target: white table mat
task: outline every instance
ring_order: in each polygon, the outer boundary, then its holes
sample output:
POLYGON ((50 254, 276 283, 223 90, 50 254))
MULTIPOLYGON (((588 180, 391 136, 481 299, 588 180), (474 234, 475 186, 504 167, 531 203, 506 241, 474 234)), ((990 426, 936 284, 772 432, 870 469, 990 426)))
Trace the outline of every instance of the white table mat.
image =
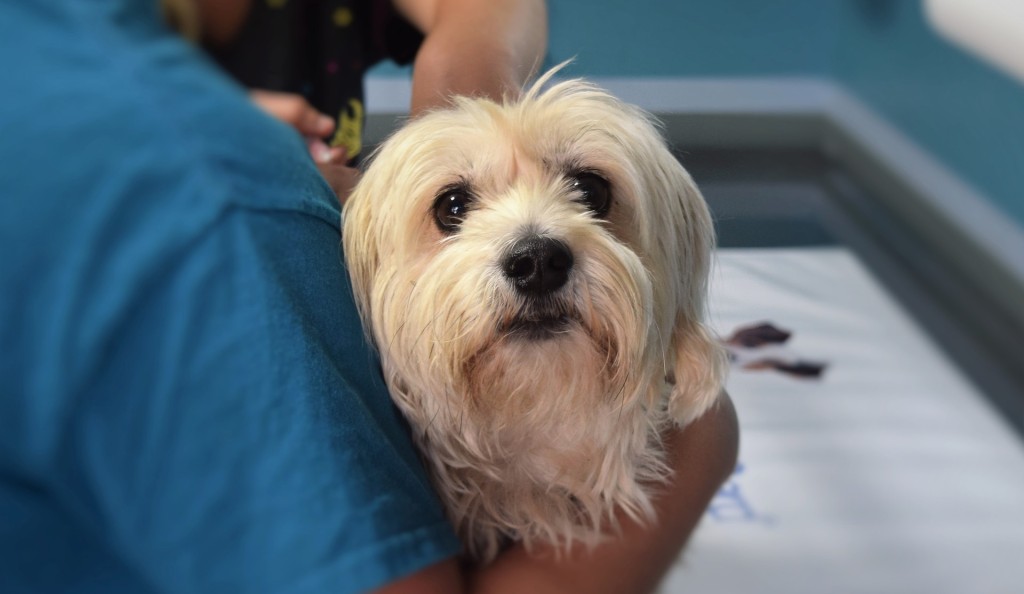
POLYGON ((739 413, 742 432, 739 468, 717 497, 680 561, 663 583, 663 593, 865 593, 990 594, 1024 592, 1024 443, 849 251, 840 248, 720 250, 712 284, 712 324, 725 337, 737 328, 767 321, 792 333, 782 355, 828 363, 820 379, 798 379, 775 370, 733 370, 728 386, 739 413))

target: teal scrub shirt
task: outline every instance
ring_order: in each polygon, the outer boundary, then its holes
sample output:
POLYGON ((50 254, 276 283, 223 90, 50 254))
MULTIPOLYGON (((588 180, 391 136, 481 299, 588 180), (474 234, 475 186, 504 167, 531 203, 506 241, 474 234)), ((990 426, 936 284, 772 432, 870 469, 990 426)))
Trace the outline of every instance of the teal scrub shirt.
POLYGON ((458 553, 459 546, 411 443, 408 428, 386 394, 376 358, 364 342, 341 254, 338 207, 295 132, 263 115, 197 51, 170 33, 160 21, 156 0, 0 0, 0 341, 0 592, 212 592, 363 592, 458 553))

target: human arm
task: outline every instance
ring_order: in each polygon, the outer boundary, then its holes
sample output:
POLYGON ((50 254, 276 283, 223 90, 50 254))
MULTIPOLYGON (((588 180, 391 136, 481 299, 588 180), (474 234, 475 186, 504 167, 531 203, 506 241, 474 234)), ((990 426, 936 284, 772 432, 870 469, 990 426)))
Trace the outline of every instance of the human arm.
POLYGON ((379 594, 420 594, 465 592, 499 594, 503 592, 560 593, 583 592, 592 594, 652 591, 667 571, 695 529, 712 497, 735 467, 739 435, 736 414, 730 398, 724 394, 719 404, 684 430, 675 430, 667 439, 671 465, 676 471, 655 502, 659 519, 654 525, 645 526, 623 517, 621 534, 589 552, 578 550, 565 559, 557 560, 550 556, 531 556, 521 547, 514 547, 500 555, 493 564, 479 570, 463 572, 454 558, 434 565, 378 590, 379 594))
POLYGON ((515 94, 540 66, 547 47, 547 12, 544 0, 393 0, 399 12, 424 34, 424 39, 414 63, 411 114, 415 116, 423 111, 446 105, 451 95, 482 96, 497 100, 510 93, 515 94))

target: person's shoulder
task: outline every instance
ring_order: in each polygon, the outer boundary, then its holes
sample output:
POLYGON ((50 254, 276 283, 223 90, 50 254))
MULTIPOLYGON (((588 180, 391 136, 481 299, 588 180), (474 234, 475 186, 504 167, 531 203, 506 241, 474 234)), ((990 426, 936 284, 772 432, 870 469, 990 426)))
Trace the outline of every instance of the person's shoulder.
POLYGON ((243 90, 216 68, 197 48, 178 42, 176 48, 165 55, 155 55, 135 69, 136 78, 128 83, 125 99, 137 120, 131 129, 138 129, 139 123, 150 130, 147 145, 157 158, 173 158, 183 172, 200 177, 207 199, 222 200, 233 208, 296 210, 319 216, 337 225, 339 214, 337 201, 317 171, 300 136, 290 127, 259 110, 243 90))
MULTIPOLYGON (((12 288, 0 301, 0 329, 36 342, 42 327, 66 322, 73 331, 94 328, 76 320, 101 320, 108 311, 138 297, 169 268, 195 255, 202 242, 236 233, 240 220, 257 232, 281 234, 298 243, 323 230, 319 239, 334 247, 338 244, 340 215, 336 200, 316 171, 298 135, 252 108, 244 92, 220 75, 197 50, 172 35, 151 13, 104 14, 101 8, 116 2, 77 3, 42 0, 14 7, 0 2, 0 37, 5 43, 0 59, 5 84, 0 105, 0 250, 15 255, 0 262, 0 284, 12 288), (292 225, 255 225, 268 219, 287 219, 292 225), (143 18, 136 26, 118 25, 118 19, 143 18), (287 217, 264 217, 267 211, 284 211, 287 217), (74 305, 74 312, 56 313, 74 305)), ((103 338, 99 329, 89 336, 103 338)))

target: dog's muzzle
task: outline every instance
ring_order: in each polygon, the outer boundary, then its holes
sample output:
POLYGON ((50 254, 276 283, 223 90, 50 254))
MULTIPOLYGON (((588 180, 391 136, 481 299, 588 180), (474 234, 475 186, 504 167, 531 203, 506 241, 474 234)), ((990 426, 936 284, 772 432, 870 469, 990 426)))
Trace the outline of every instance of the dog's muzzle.
POLYGON ((503 326, 502 330, 508 334, 533 340, 551 338, 565 331, 574 318, 555 294, 567 283, 575 258, 568 246, 560 240, 537 236, 529 236, 516 241, 501 263, 502 270, 506 278, 523 300, 522 306, 518 313, 503 326))
POLYGON ((502 263, 503 273, 517 291, 525 297, 538 297, 547 295, 560 289, 567 281, 574 262, 572 252, 565 243, 551 238, 531 236, 516 241, 502 263))

